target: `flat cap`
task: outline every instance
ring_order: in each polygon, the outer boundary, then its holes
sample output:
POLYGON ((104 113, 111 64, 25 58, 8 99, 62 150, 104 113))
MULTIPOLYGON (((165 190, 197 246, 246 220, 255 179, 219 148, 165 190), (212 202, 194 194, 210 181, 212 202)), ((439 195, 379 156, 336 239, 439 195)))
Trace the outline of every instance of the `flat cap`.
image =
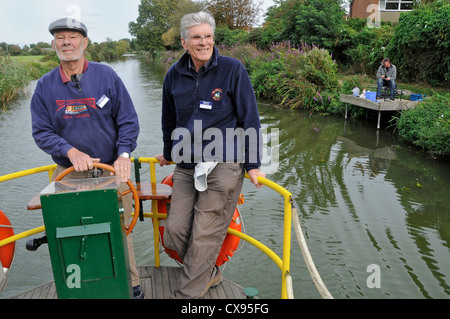
POLYGON ((67 30, 80 32, 84 37, 88 37, 87 36, 88 31, 86 25, 79 21, 75 19, 69 18, 62 18, 51 23, 49 27, 49 31, 53 36, 55 32, 67 30))

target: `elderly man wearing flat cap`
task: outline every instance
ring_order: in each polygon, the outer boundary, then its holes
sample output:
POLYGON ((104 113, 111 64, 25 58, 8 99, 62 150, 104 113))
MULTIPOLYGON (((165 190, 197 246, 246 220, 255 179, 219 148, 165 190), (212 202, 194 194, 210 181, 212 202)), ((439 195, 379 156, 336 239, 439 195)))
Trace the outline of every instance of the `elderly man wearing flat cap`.
MULTIPOLYGON (((84 56, 84 52, 88 45, 88 30, 84 24, 74 19, 64 18, 50 23, 49 30, 53 36, 52 45, 60 60, 60 66, 43 76, 38 82, 31 102, 32 134, 38 147, 50 155, 57 165, 53 179, 68 167, 74 166, 74 171, 65 178, 70 179, 98 177, 98 170, 93 170, 93 164, 97 162, 113 165, 117 176, 119 176, 123 187, 130 176, 131 168, 130 153, 136 148, 139 131, 138 117, 130 96, 122 81, 110 67, 102 64, 88 61, 84 56)), ((133 288, 135 299, 144 297, 139 285, 139 278, 135 263, 132 241, 129 234, 128 239, 128 248, 133 288)), ((132 199, 129 193, 123 197, 125 216, 128 220, 132 210, 132 199)))

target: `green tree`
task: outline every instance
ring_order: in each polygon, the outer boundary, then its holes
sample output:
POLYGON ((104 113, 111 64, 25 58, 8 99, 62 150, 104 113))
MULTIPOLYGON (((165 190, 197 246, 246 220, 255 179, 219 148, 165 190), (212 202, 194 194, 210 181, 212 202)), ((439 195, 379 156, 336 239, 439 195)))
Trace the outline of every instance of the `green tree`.
POLYGON ((336 41, 343 22, 343 12, 340 5, 341 0, 275 0, 276 5, 269 8, 266 17, 262 41, 267 44, 274 42, 281 42, 288 41, 299 44, 303 42, 310 44, 315 44, 328 49, 332 49, 336 41))
POLYGON ((181 0, 141 0, 138 11, 140 12, 136 22, 129 22, 129 33, 136 38, 136 44, 140 49, 154 53, 164 48, 162 39, 162 35, 170 29, 169 18, 176 9, 180 1, 181 0))
POLYGON ((216 20, 217 25, 226 26, 231 29, 244 29, 249 30, 256 24, 258 17, 261 12, 261 0, 213 0, 208 2, 209 10, 216 20))
POLYGON ((261 36, 261 44, 265 47, 267 47, 274 43, 282 42, 291 40, 291 35, 295 34, 296 15, 299 11, 301 6, 307 1, 305 0, 274 0, 275 5, 267 9, 265 24, 261 36))
POLYGON ((169 30, 162 35, 163 45, 168 49, 177 50, 182 49, 180 38, 180 25, 182 17, 186 14, 196 12, 202 11, 206 6, 205 2, 200 1, 196 2, 189 0, 179 0, 179 4, 168 19, 168 23, 170 27, 169 30))
POLYGON ((17 45, 11 44, 9 45, 8 46, 8 53, 12 56, 17 56, 21 54, 22 53, 22 49, 17 45))
POLYGON ((220 26, 216 28, 215 37, 215 43, 219 45, 223 45, 230 46, 239 43, 244 43, 248 42, 248 35, 247 31, 240 29, 231 30, 226 26, 220 26))
POLYGON ((309 0, 305 5, 301 6, 295 21, 295 32, 292 36, 291 42, 292 41, 299 43, 299 41, 311 44, 313 43, 332 51, 343 22, 343 16, 344 14, 337 0, 309 0))
POLYGON ((50 44, 45 42, 40 42, 36 44, 31 44, 30 47, 31 48, 30 53, 33 55, 39 55, 43 54, 42 48, 43 49, 48 48, 52 48, 50 44))
POLYGON ((130 47, 130 40, 128 39, 123 39, 116 42, 115 45, 117 49, 118 56, 121 56, 125 54, 129 51, 130 47))
POLYGON ((101 47, 100 53, 104 58, 107 61, 112 61, 118 58, 118 51, 114 42, 109 38, 107 38, 107 41, 101 43, 101 47))

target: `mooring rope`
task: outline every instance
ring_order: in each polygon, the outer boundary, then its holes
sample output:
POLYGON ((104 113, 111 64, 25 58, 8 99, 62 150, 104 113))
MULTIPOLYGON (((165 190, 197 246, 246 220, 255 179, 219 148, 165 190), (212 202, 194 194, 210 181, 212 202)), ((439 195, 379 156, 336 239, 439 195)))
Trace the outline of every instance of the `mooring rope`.
POLYGON ((333 297, 325 285, 318 271, 317 270, 308 248, 307 244, 302 231, 301 225, 299 220, 298 211, 294 206, 292 212, 293 223, 298 243, 307 267, 311 277, 322 298, 327 299, 333 299, 333 297))

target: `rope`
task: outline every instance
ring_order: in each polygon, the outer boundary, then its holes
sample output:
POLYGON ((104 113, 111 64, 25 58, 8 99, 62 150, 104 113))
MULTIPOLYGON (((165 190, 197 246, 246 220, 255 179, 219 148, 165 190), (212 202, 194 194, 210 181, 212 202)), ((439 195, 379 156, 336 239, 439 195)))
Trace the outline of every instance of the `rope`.
POLYGON ((298 215, 298 210, 293 206, 292 211, 293 223, 298 243, 303 256, 307 267, 312 279, 318 290, 323 299, 334 299, 330 293, 326 287, 319 274, 316 268, 310 253, 303 234, 298 215))
POLYGON ((293 284, 292 277, 290 275, 286 275, 286 280, 287 298, 290 299, 294 299, 293 284))

